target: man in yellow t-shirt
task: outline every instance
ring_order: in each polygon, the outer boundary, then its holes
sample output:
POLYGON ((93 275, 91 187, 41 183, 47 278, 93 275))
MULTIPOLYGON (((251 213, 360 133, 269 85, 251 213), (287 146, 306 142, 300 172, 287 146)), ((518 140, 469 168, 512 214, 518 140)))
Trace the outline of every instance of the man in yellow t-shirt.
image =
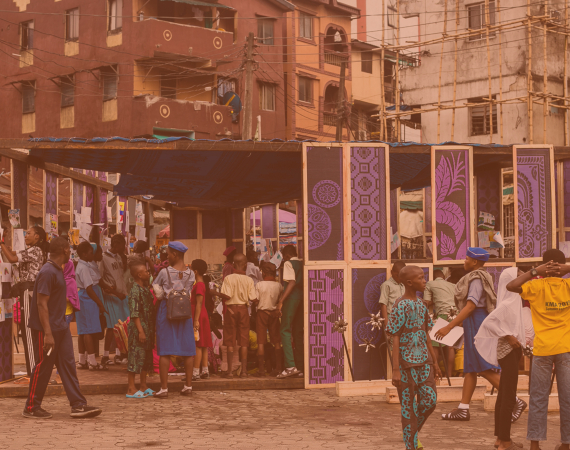
POLYGON ((569 450, 570 436, 570 411, 566 408, 570 401, 570 279, 560 278, 570 272, 570 265, 566 265, 565 254, 558 250, 552 249, 545 252, 543 256, 543 264, 511 281, 507 286, 507 290, 521 294, 522 298, 530 303, 532 317, 535 333, 530 394, 527 439, 531 441, 531 450, 539 450, 539 441, 546 441, 547 433, 547 414, 552 370, 554 365, 558 382, 558 392, 561 409, 561 437, 562 443, 558 450, 569 450))

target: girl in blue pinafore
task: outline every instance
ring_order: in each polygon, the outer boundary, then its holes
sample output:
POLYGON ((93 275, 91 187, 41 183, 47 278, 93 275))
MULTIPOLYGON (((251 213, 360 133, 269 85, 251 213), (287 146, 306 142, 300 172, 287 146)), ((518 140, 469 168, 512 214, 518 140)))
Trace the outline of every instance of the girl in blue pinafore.
POLYGON ((194 335, 193 319, 179 320, 169 320, 167 316, 167 297, 173 289, 180 290, 185 289, 189 296, 194 283, 195 275, 184 263, 184 253, 189 249, 179 241, 173 241, 168 244, 167 254, 170 265, 161 271, 154 282, 164 290, 165 296, 158 307, 156 322, 157 352, 160 357, 159 369, 161 382, 161 390, 152 395, 158 398, 168 398, 168 371, 170 364, 170 356, 179 356, 184 357, 184 363, 186 374, 186 383, 180 395, 188 396, 192 394, 191 382, 193 373, 193 359, 196 353, 196 347, 194 335))

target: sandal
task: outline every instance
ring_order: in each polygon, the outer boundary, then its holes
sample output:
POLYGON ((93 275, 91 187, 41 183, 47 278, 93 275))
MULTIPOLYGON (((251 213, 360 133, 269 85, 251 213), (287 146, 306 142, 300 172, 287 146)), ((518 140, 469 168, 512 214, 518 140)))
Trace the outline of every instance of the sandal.
POLYGON ((132 395, 126 394, 126 398, 131 398, 140 399, 148 397, 143 392, 139 390, 139 391, 132 395))
POLYGON ((293 367, 294 368, 288 368, 286 369, 278 375, 277 376, 278 379, 283 379, 294 376, 298 375, 300 373, 297 368, 293 367))
POLYGON ((77 363, 76 366, 78 370, 88 370, 89 368, 89 366, 87 362, 85 363, 77 363))
POLYGON ((100 364, 94 365, 88 364, 89 366, 89 370, 92 371, 105 371, 109 370, 108 367, 100 364))
POLYGON ((143 392, 145 395, 146 396, 153 396, 155 393, 155 391, 149 388, 148 388, 143 392))
POLYGON ((156 393, 156 392, 152 394, 153 398, 164 399, 168 398, 168 391, 162 391, 164 392, 156 393))
POLYGON ((446 414, 442 414, 442 419, 444 420, 457 421, 469 421, 470 419, 470 411, 467 409, 463 409, 455 408, 457 409, 453 409, 450 413, 446 414))

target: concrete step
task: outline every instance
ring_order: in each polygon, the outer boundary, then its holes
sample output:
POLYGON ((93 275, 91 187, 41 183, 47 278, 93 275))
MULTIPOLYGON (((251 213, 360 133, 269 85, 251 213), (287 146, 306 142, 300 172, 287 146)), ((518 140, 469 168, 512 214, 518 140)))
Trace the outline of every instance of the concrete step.
MULTIPOLYGON (((485 411, 494 411, 497 398, 497 394, 485 394, 484 401, 484 407, 485 411)), ((558 393, 553 393, 549 396, 548 411, 551 412, 556 412, 560 410, 559 404, 558 393)), ((518 392, 517 396, 528 404, 529 402, 529 394, 527 393, 518 392)), ((527 409, 524 411, 528 411, 528 407, 527 409)))
MULTIPOLYGON (((437 403, 456 402, 460 402, 462 397, 462 386, 437 386, 437 403)), ((399 403, 399 399, 396 387, 391 386, 391 387, 386 388, 386 401, 391 404, 395 404, 399 403)), ((482 385, 477 385, 472 398, 473 401, 483 401, 485 397, 486 386, 482 385)))

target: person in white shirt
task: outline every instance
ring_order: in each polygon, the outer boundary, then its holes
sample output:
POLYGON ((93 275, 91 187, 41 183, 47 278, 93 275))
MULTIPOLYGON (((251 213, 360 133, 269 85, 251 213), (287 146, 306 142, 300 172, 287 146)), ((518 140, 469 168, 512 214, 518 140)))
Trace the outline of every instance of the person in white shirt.
POLYGON ((279 312, 277 310, 277 306, 283 287, 279 282, 275 281, 276 277, 276 267, 273 263, 265 262, 262 267, 263 281, 257 282, 256 289, 258 302, 257 306, 256 329, 258 345, 258 376, 262 377, 265 376, 265 355, 264 346, 267 342, 267 335, 269 332, 270 342, 276 350, 276 370, 279 374, 283 369, 283 351, 281 347, 281 342, 279 312))
POLYGON ((247 261, 246 275, 250 277, 254 281, 254 285, 256 285, 263 280, 263 276, 261 271, 257 265, 258 263, 258 255, 256 251, 249 250, 246 255, 247 261))

